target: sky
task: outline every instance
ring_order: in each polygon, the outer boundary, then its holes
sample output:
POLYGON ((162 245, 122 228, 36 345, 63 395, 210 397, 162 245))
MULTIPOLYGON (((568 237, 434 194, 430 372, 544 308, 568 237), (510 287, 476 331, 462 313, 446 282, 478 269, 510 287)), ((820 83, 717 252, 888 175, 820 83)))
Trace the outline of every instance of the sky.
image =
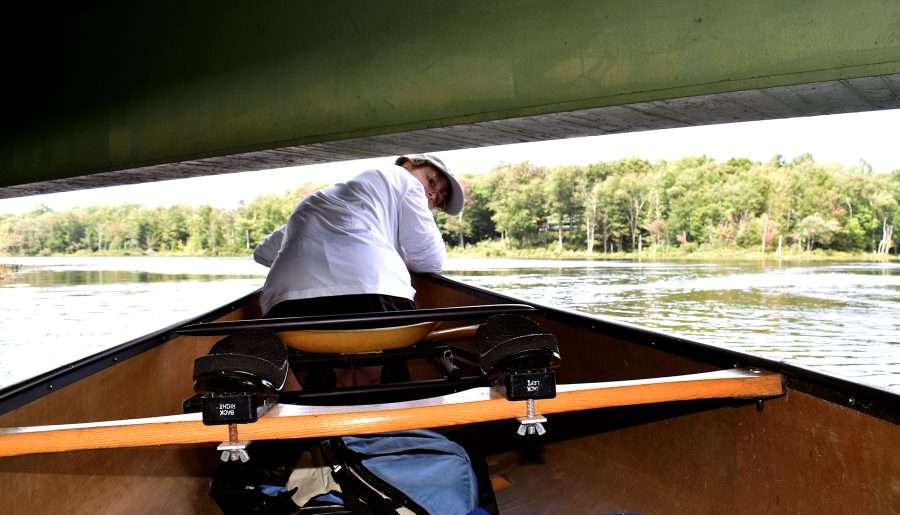
MULTIPOLYGON (((819 162, 854 166, 865 160, 877 173, 900 169, 900 152, 897 148, 897 129, 900 125, 900 109, 871 112, 701 126, 468 149, 435 153, 457 174, 486 172, 499 165, 526 161, 545 166, 591 163, 637 157, 651 161, 674 160, 687 156, 706 155, 721 161, 734 157, 742 157, 764 162, 779 153, 789 160, 808 151, 819 162)), ((308 182, 332 183, 344 180, 365 169, 392 163, 393 157, 193 178, 0 200, 0 213, 19 213, 44 205, 58 211, 94 205, 136 203, 153 207, 183 204, 233 208, 262 194, 271 193, 281 194, 308 182)))

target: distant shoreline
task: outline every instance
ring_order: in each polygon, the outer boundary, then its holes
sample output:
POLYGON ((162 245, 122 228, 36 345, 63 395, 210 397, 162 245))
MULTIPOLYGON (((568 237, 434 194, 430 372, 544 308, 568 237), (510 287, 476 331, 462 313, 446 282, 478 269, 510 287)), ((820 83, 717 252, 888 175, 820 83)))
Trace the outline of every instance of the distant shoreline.
POLYGON ((778 254, 773 250, 765 253, 743 249, 703 249, 687 252, 676 249, 646 250, 640 253, 623 252, 607 253, 597 252, 590 254, 584 251, 565 250, 561 252, 554 250, 538 248, 539 249, 510 249, 505 252, 498 252, 494 250, 487 252, 465 249, 451 249, 448 253, 449 257, 544 259, 590 260, 626 260, 630 261, 645 260, 678 261, 784 261, 792 262, 843 261, 900 262, 900 256, 855 252, 830 251, 818 249, 810 251, 789 251, 778 254))
MULTIPOLYGON (((763 253, 757 250, 719 248, 694 250, 687 252, 676 248, 660 249, 649 249, 642 252, 617 252, 611 253, 595 252, 589 255, 586 251, 566 249, 561 251, 551 248, 501 248, 494 246, 487 248, 480 246, 468 246, 464 248, 449 247, 447 256, 453 258, 515 259, 568 260, 601 261, 638 261, 642 260, 665 261, 749 261, 818 262, 831 261, 848 262, 855 261, 878 262, 900 262, 900 256, 857 252, 846 252, 817 249, 810 251, 791 250, 782 252, 780 256, 774 251, 763 253)), ((39 256, 23 256, 0 253, 0 257, 14 258, 39 257, 137 257, 230 258, 249 258, 251 253, 209 255, 182 253, 107 253, 87 253, 82 252, 67 254, 47 254, 39 256)), ((7 275, 0 267, 0 282, 7 275)))

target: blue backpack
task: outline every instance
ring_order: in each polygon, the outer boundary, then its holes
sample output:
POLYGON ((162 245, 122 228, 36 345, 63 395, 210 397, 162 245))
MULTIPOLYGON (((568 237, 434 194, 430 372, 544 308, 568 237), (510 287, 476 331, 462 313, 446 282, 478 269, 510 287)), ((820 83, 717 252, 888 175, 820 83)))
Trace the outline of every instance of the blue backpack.
POLYGON ((335 438, 318 441, 254 441, 250 447, 251 461, 221 463, 211 484, 210 494, 226 515, 249 514, 290 515, 310 513, 393 515, 404 513, 439 515, 487 514, 478 507, 479 498, 478 481, 467 453, 463 447, 440 434, 430 430, 413 430, 383 434, 335 438), (293 473, 310 470, 319 480, 292 482, 293 473))
POLYGON ((476 510, 478 501, 478 483, 468 455, 460 445, 435 432, 427 430, 413 430, 384 434, 337 438, 327 441, 338 463, 332 467, 335 477, 345 492, 344 501, 350 506, 360 498, 370 503, 381 504, 386 513, 396 513, 396 508, 402 506, 416 514, 465 515, 476 510))

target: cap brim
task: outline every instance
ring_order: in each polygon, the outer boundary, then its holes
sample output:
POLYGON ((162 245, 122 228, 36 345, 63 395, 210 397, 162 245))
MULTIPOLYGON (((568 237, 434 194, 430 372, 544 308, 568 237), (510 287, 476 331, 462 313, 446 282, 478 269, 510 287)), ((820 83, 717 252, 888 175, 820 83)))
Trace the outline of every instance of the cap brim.
POLYGON ((453 175, 442 172, 449 182, 451 191, 450 199, 443 208, 443 211, 450 215, 456 215, 461 212, 464 204, 464 195, 461 186, 457 180, 453 175))

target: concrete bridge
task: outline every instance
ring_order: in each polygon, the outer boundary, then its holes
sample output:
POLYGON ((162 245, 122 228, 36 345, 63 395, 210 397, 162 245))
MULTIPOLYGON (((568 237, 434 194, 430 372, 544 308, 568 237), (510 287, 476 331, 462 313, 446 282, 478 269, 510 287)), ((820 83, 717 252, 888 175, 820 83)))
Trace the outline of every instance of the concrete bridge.
POLYGON ((893 0, 647 0, 517 0, 270 2, 231 2, 196 0, 189 2, 104 2, 28 7, 9 17, 1 40, 10 53, 3 84, 7 106, 0 146, 0 198, 93 187, 388 155, 695 125, 895 108, 900 107, 900 2, 893 0))

